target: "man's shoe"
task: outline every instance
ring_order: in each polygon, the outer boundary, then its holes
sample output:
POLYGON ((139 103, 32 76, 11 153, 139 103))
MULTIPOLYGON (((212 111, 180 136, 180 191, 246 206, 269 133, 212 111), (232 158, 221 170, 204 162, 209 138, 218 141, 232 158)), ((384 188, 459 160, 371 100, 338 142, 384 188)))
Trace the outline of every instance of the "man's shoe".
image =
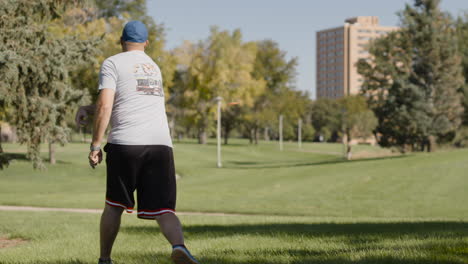
POLYGON ((190 253, 185 247, 179 246, 175 246, 173 249, 171 257, 174 263, 177 264, 200 264, 190 253))
POLYGON ((113 261, 111 259, 105 260, 99 259, 98 264, 113 264, 113 261))

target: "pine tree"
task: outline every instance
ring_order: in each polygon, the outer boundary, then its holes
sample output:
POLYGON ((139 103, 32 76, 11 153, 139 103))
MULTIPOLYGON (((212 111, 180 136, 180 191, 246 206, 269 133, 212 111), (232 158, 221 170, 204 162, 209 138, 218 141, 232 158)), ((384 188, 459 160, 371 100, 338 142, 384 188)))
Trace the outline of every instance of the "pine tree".
POLYGON ((463 119, 463 124, 468 127, 468 13, 463 17, 458 17, 457 22, 458 44, 460 49, 460 53, 462 57, 463 73, 465 80, 465 84, 463 88, 464 99, 463 104, 465 109, 463 119))
POLYGON ((414 7, 407 6, 403 14, 404 19, 402 25, 407 31, 408 36, 413 38, 416 47, 415 52, 416 60, 413 61, 413 70, 410 78, 410 82, 419 87, 424 91, 428 103, 431 108, 430 116, 432 123, 429 130, 429 135, 426 139, 429 152, 437 139, 449 133, 455 132, 461 123, 461 116, 463 109, 461 103, 462 96, 459 89, 463 86, 464 80, 462 75, 461 58, 459 55, 457 39, 455 28, 452 20, 448 14, 444 14, 439 8, 440 0, 416 0, 414 7))
POLYGON ((82 95, 81 91, 73 90, 70 85, 69 71, 81 64, 91 62, 96 52, 97 40, 81 40, 74 37, 64 37, 60 38, 51 33, 48 27, 53 20, 59 18, 67 8, 80 4, 80 1, 41 0, 37 1, 19 0, 1 0, 0 7, 0 67, 0 76, 5 86, 6 93, 1 95, 7 106, 15 110, 11 121, 17 128, 19 142, 27 145, 29 158, 32 160, 34 168, 44 168, 40 154, 40 145, 44 141, 66 143, 68 130, 65 120, 65 116, 70 109, 70 105, 82 95))
POLYGON ((407 5, 404 11, 400 13, 402 29, 372 43, 370 51, 374 58, 370 63, 362 60, 358 64, 359 72, 365 77, 364 90, 369 96, 369 103, 379 120, 377 131, 381 136, 379 142, 382 146, 398 146, 405 150, 409 147, 427 147, 428 152, 432 150, 436 141, 455 131, 460 126, 462 110, 460 89, 463 84, 461 61, 459 54, 454 24, 449 15, 441 11, 439 7, 439 0, 415 0, 413 6, 407 5))

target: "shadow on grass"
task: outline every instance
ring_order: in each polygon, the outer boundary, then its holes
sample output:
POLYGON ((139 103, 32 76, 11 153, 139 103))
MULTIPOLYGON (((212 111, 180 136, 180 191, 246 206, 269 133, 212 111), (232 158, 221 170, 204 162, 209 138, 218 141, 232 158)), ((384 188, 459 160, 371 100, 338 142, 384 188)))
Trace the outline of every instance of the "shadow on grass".
MULTIPOLYGON (((432 264, 449 264, 468 263, 468 222, 438 222, 405 222, 383 223, 312 223, 263 224, 217 225, 198 225, 186 226, 184 229, 188 237, 200 239, 235 237, 237 241, 245 234, 249 240, 253 237, 293 241, 304 244, 304 239, 316 239, 320 241, 329 241, 333 246, 326 247, 299 245, 299 248, 305 249, 288 248, 288 244, 267 250, 250 248, 236 252, 229 245, 224 249, 205 252, 202 263, 230 263, 234 264, 247 263, 252 264, 256 263, 289 264, 321 263, 328 264, 335 263, 350 264, 391 263, 407 264, 411 263, 432 264), (239 255, 249 261, 237 261, 239 255), (287 256, 278 260, 271 256, 287 256)), ((155 234, 158 229, 154 227, 142 226, 127 226, 121 228, 122 232, 138 235, 155 234)))
MULTIPOLYGON (((451 258, 435 257, 424 257, 412 258, 383 256, 379 257, 372 256, 366 257, 362 257, 358 260, 350 260, 349 258, 337 256, 328 252, 313 252, 306 250, 256 250, 237 252, 234 250, 213 250, 215 251, 202 252, 203 256, 197 257, 197 252, 192 252, 202 264, 208 264, 313 264, 317 263, 326 264, 414 264, 467 264, 461 260, 455 260, 451 258), (281 260, 281 256, 288 256, 288 260, 281 260)), ((116 262, 120 259, 119 263, 125 263, 124 259, 130 259, 136 261, 131 263, 150 264, 156 263, 161 264, 166 264, 173 263, 170 259, 168 255, 162 254, 135 253, 131 254, 117 254, 115 258, 116 262)), ((82 264, 80 263, 66 263, 69 264, 82 264)))
MULTIPOLYGON (((362 252, 352 251, 360 256, 352 259, 342 255, 347 252, 316 252, 305 250, 256 250, 237 252, 234 250, 211 250, 208 252, 202 252, 199 254, 192 252, 202 264, 313 264, 317 263, 324 264, 466 264, 466 260, 460 259, 455 256, 443 256, 439 255, 429 256, 421 256, 415 257, 398 255, 399 251, 395 250, 395 256, 365 256, 362 252), (287 256, 287 258, 282 257, 287 256)), ((115 263, 163 264, 173 264, 168 254, 154 253, 147 253, 143 248, 141 253, 130 252, 122 253, 114 253, 113 256, 115 263)), ((94 264, 97 262, 92 262, 77 260, 55 260, 53 261, 35 261, 34 264, 94 264)), ((17 264, 19 263, 8 262, 5 264, 17 264)))
POLYGON ((0 153, 0 169, 3 169, 9 166, 11 160, 28 160, 26 154, 20 153, 0 153))
MULTIPOLYGON (((406 222, 384 223, 307 223, 232 225, 194 225, 185 227, 186 234, 194 238, 191 244, 206 237, 211 239, 229 236, 235 236, 232 245, 228 242, 214 248, 208 248, 203 251, 193 250, 194 255, 204 264, 364 264, 468 264, 468 222, 438 222, 406 222), (242 235, 248 235, 249 244, 258 237, 259 247, 242 246, 242 235), (279 240, 275 245, 269 248, 262 246, 262 240, 265 236, 279 240), (309 244, 304 238, 309 239, 318 238, 317 242, 309 244), (298 241, 296 245, 290 241, 298 241)), ((121 248, 114 250, 113 257, 117 263, 160 264, 170 264, 169 251, 162 253, 151 252, 151 247, 144 246, 138 251, 127 251, 121 248)), ((160 231, 155 226, 123 226, 120 232, 140 236, 153 236, 160 231)), ((75 258, 73 259, 24 262, 26 264, 90 264, 96 263, 75 258)), ((5 264, 17 264, 20 262, 5 262, 5 264)))
MULTIPOLYGON (((248 235, 271 236, 284 235, 314 237, 347 236, 384 236, 388 238, 400 237, 406 235, 427 237, 427 235, 436 235, 439 237, 458 237, 462 236, 468 238, 468 222, 396 222, 394 223, 316 223, 312 224, 302 223, 274 224, 265 224, 261 225, 257 224, 227 225, 193 225, 184 227, 185 232, 198 236, 214 236, 218 237, 223 236, 248 235)), ((147 226, 125 226, 121 228, 122 232, 131 233, 141 233, 156 232, 158 228, 147 226)))
POLYGON ((376 157, 351 160, 347 160, 343 158, 336 158, 324 160, 307 162, 294 162, 294 161, 286 163, 277 162, 275 163, 258 162, 252 161, 226 161, 224 168, 233 169, 251 169, 256 168, 260 169, 277 168, 282 168, 295 167, 308 166, 331 165, 346 163, 357 163, 373 161, 392 160, 405 158, 410 156, 408 155, 401 155, 399 156, 376 157))

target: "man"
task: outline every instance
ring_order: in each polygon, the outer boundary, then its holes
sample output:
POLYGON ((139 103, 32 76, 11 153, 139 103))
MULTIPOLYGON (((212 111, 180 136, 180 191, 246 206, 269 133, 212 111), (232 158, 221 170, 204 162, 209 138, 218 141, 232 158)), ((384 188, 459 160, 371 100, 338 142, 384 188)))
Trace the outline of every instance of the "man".
MULTIPOLYGON (((165 102, 160 69, 156 64, 144 51, 148 43, 148 31, 141 21, 131 21, 125 25, 121 39, 123 52, 108 58, 103 62, 99 77, 99 95, 96 105, 94 127, 89 162, 93 169, 102 161, 101 143, 110 120, 111 130, 104 149, 107 153, 106 161, 107 167, 107 185, 105 207, 100 222, 100 264, 111 264, 111 250, 119 229, 121 216, 124 209, 128 212, 132 212, 135 204, 133 191, 137 190, 137 217, 143 219, 155 219, 159 225, 162 232, 173 248, 171 256, 175 264, 199 264, 185 246, 181 224, 175 213, 176 193, 175 173, 171 141, 165 109, 165 102)), ((80 124, 90 106, 81 108, 77 115, 77 120, 80 124)))

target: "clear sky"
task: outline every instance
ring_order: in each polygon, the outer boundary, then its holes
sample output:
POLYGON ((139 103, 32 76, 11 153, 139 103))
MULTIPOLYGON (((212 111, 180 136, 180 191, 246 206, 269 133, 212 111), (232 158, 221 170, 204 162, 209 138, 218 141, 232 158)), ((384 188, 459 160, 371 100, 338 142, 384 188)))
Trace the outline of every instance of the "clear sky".
MULTIPOLYGON (((217 25, 224 30, 241 29, 245 41, 271 39, 279 43, 281 49, 286 51, 289 57, 298 57, 299 61, 297 81, 297 88, 309 92, 315 99, 315 33, 320 30, 343 25, 346 18, 357 16, 379 16, 380 24, 391 26, 398 25, 399 17, 395 14, 404 8, 405 3, 413 3, 409 0, 327 0, 323 1, 313 0, 158 0, 148 0, 148 12, 159 23, 166 24, 168 48, 172 48, 181 44, 183 40, 196 41, 208 37, 210 26, 217 25)), ((468 10, 468 0, 442 0, 442 8, 454 15, 459 15, 468 10)))

